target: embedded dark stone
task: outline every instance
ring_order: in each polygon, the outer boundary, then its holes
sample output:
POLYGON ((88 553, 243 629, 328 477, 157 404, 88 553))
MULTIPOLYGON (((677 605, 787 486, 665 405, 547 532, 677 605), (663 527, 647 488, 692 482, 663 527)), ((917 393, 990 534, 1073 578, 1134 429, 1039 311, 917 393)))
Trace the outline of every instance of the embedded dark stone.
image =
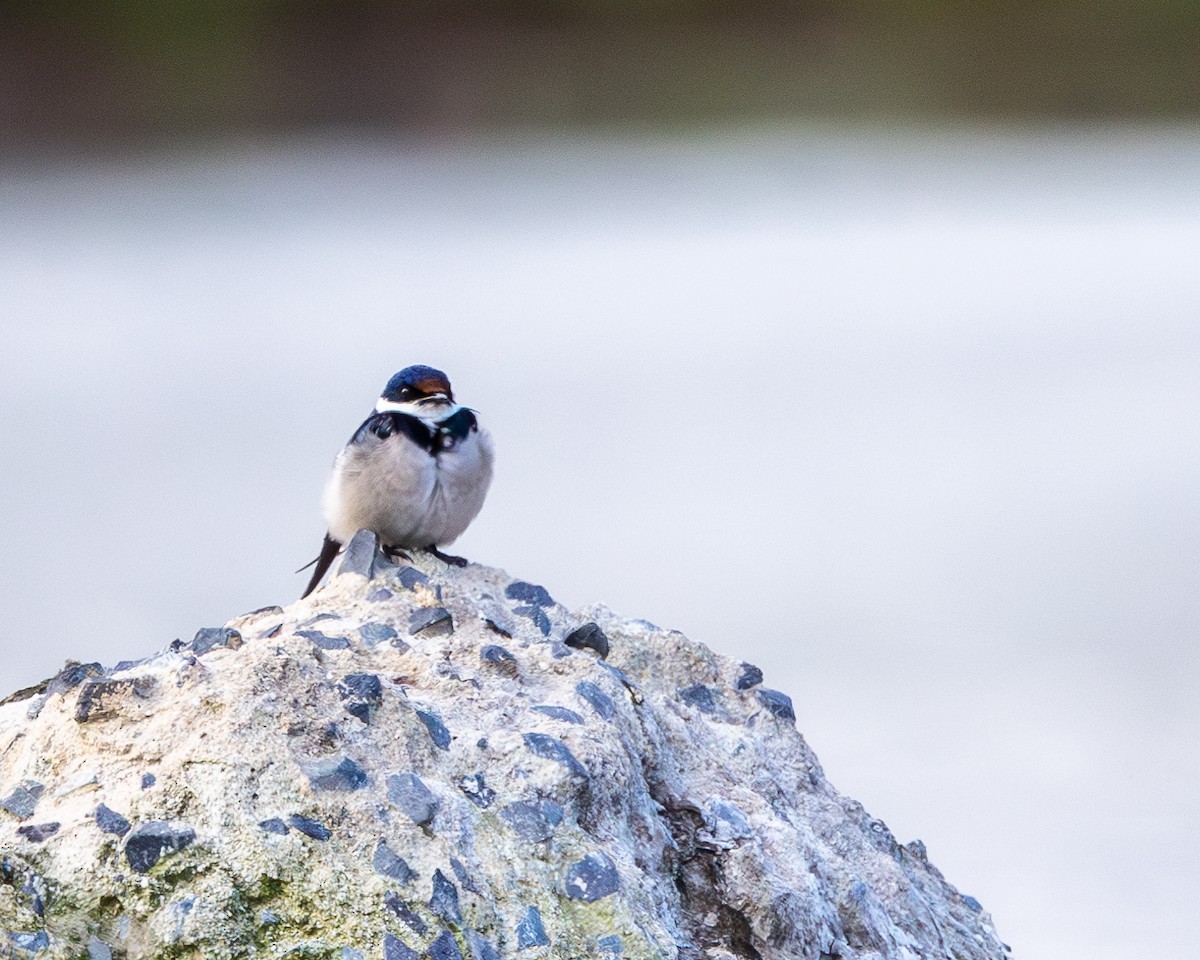
POLYGON ((282 623, 278 623, 265 632, 261 634, 262 638, 267 639, 275 638, 281 633, 283 624, 282 623))
POLYGON ((440 804, 438 799, 414 772, 389 776, 386 782, 387 798, 415 823, 419 825, 426 825, 432 821, 440 804))
POLYGON ((594 649, 601 658, 606 658, 610 649, 608 638, 597 624, 589 622, 576 629, 566 636, 563 642, 568 646, 578 649, 594 649))
POLYGON ((750 689, 762 683, 763 679, 763 674, 760 668, 752 664, 743 662, 741 666, 743 670, 735 682, 735 688, 742 691, 750 689))
POLYGON ((517 941, 518 949, 522 950, 532 947, 549 945, 550 940, 546 933, 540 913, 536 906, 530 906, 521 920, 517 925, 517 941))
POLYGON ((341 563, 338 569, 338 575, 355 573, 371 579, 375 572, 375 563, 378 552, 378 539, 373 532, 366 530, 358 530, 344 549, 341 563))
POLYGON ((768 689, 761 689, 755 692, 760 702, 776 717, 794 722, 796 718, 791 698, 779 691, 768 689))
POLYGON ((156 776, 152 773, 145 773, 141 779, 141 788, 144 790, 152 786, 156 783, 156 776))
POLYGON ((201 628, 195 635, 190 646, 195 655, 202 655, 217 647, 224 647, 235 650, 241 647, 243 640, 241 633, 235 629, 223 627, 217 628, 201 628))
POLYGON ((285 835, 289 832, 288 826, 279 818, 270 818, 259 822, 259 826, 263 831, 274 834, 285 835))
POLYGON ((395 880, 403 884, 412 880, 415 874, 404 859, 393 852, 384 841, 379 840, 372 859, 372 867, 376 872, 395 880))
POLYGON ((45 691, 48 695, 61 694, 74 688, 89 679, 104 677, 104 668, 99 662, 85 663, 68 662, 66 666, 54 677, 49 682, 45 691))
POLYGON ((432 883, 432 895, 428 905, 430 910, 436 915, 448 923, 459 924, 462 918, 458 891, 454 884, 439 869, 434 872, 432 883))
POLYGON ((384 936, 383 949, 384 960, 418 960, 418 954, 391 933, 387 931, 384 936))
POLYGON ((602 689, 592 682, 584 680, 577 683, 575 689, 577 694, 591 705, 598 715, 607 720, 612 718, 615 714, 615 706, 612 700, 602 689))
POLYGON ((477 773, 464 777, 458 784, 460 790, 464 792, 471 801, 481 808, 488 808, 496 796, 495 791, 486 785, 485 779, 482 773, 477 773))
POLYGON ((622 941, 620 936, 615 934, 611 934, 598 939, 597 946, 601 952, 601 960, 612 960, 622 954, 622 941))
POLYGON ((0 807, 13 815, 20 820, 25 820, 33 815, 38 801, 44 790, 44 785, 34 780, 27 779, 20 782, 11 793, 0 801, 0 807))
POLYGON ((158 684, 153 676, 141 676, 133 678, 116 680, 112 679, 95 679, 86 681, 81 687, 74 717, 78 723, 111 718, 117 714, 120 704, 131 695, 140 699, 151 698, 158 684))
POLYGON ((451 867, 462 887, 470 892, 478 894, 481 892, 471 879, 464 865, 457 859, 452 857, 450 860, 451 867))
POLYGON ((325 612, 316 615, 305 620, 298 625, 301 628, 306 628, 320 622, 332 620, 338 620, 343 619, 338 615, 333 613, 325 612))
POLYGON ((563 808, 553 800, 541 799, 532 802, 520 801, 513 803, 501 810, 500 815, 525 842, 537 842, 549 839, 563 819, 563 808))
POLYGON ((564 707, 552 705, 536 705, 531 708, 533 711, 538 712, 553 719, 574 724, 583 724, 584 720, 579 714, 574 711, 564 707))
POLYGON ((343 701, 347 701, 346 708, 347 712, 369 725, 377 709, 382 703, 382 687, 378 676, 373 674, 352 674, 345 677, 338 685, 339 693, 343 701))
POLYGON ((551 629, 551 621, 540 606, 526 605, 514 608, 514 613, 527 617, 535 624, 544 636, 548 636, 551 629))
POLYGON ((716 842, 727 844, 738 840, 752 838, 755 832, 740 807, 730 801, 718 800, 711 805, 704 815, 705 826, 716 842))
POLYGON ((471 960, 501 960, 499 953, 492 944, 476 931, 468 930, 466 935, 471 955, 471 960))
POLYGON ((620 886, 619 876, 613 861, 604 853, 593 853, 572 865, 567 872, 566 891, 569 898, 592 903, 616 892, 620 886))
POLYGON ((404 588, 412 590, 418 585, 428 585, 430 581, 429 577, 417 568, 412 566, 403 566, 396 577, 404 588))
POLYGON ((462 955, 452 934, 447 930, 443 930, 436 939, 429 947, 427 952, 430 960, 463 960, 462 955))
POLYGON ((514 581, 506 587, 505 595, 508 599, 521 601, 536 606, 548 606, 553 605, 554 601, 544 587, 524 581, 514 581))
POLYGON ((112 668, 111 673, 115 674, 148 663, 152 658, 142 658, 134 660, 120 660, 112 668))
POLYGON ((50 941, 47 932, 43 930, 35 933, 31 932, 11 932, 9 935, 14 947, 24 950, 30 953, 36 953, 50 948, 50 941))
POLYGON ((333 791, 355 791, 367 785, 368 777, 363 768, 347 757, 337 757, 300 764, 314 789, 333 791))
POLYGON ((961 898, 962 902, 974 913, 979 913, 983 910, 982 905, 977 899, 972 896, 966 895, 962 895, 961 898))
POLYGON ((444 607, 429 607, 416 610, 410 614, 409 623, 409 636, 421 633, 428 637, 448 635, 454 632, 453 617, 444 607))
POLYGON ((518 667, 516 659, 513 654, 503 647, 495 644, 483 647, 480 652, 480 659, 484 662, 495 666, 502 672, 515 677, 518 673, 518 667))
POLYGON ((417 709, 415 711, 418 717, 426 727, 429 734, 435 745, 443 750, 448 750, 451 742, 451 735, 448 729, 437 715, 429 711, 417 709))
POLYGON ((43 824, 29 825, 18 827, 15 833, 34 843, 40 843, 57 833, 61 826, 60 822, 49 822, 43 824))
POLYGON ((393 595, 391 591, 385 588, 379 588, 370 593, 367 597, 367 600, 373 602, 379 602, 391 599, 393 595))
POLYGON ((123 836, 130 831, 131 825, 129 821, 103 804, 99 804, 94 813, 95 822, 102 832, 123 836))
POLYGON ((525 733, 523 737, 525 744, 532 752, 541 757, 555 761, 567 767, 572 774, 585 778, 589 776, 588 771, 579 762, 562 741, 549 735, 538 733, 525 733))
POLYGON ((333 834, 326 826, 315 820, 294 813, 287 820, 288 825, 307 836, 320 841, 328 841, 333 834))
POLYGON ((351 647, 350 640, 346 637, 339 637, 331 636, 319 631, 311 630, 297 630, 296 635, 309 640, 322 650, 330 650, 347 649, 351 647))
POLYGON ((396 630, 386 624, 375 622, 368 622, 358 626, 358 631, 364 642, 370 646, 374 646, 380 643, 397 638, 398 634, 396 630))
POLYGON ((699 709, 703 712, 711 714, 716 712, 717 704, 711 688, 703 684, 695 684, 687 687, 678 689, 677 694, 682 701, 699 709))
POLYGON ((428 927, 424 920, 409 907, 397 893, 389 891, 384 894, 384 906, 416 933, 423 936, 427 932, 428 927))
POLYGON ((193 842, 196 833, 189 827, 175 827, 165 821, 148 821, 137 828, 127 839, 124 852, 127 862, 135 872, 146 873, 163 857, 177 853, 193 842))
POLYGON ((268 614, 279 614, 283 612, 282 607, 275 605, 270 605, 258 608, 242 615, 239 619, 260 616, 264 616, 268 614))
POLYGON ((47 896, 47 886, 45 880, 37 874, 31 871, 26 877, 21 887, 22 893, 28 898, 30 908, 39 917, 44 916, 47 896))

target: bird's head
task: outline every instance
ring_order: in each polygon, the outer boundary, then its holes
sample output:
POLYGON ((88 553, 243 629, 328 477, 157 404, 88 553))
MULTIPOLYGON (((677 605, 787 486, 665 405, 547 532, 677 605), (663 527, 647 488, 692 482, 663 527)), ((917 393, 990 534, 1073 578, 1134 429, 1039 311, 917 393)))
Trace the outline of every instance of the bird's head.
POLYGON ((414 365, 404 368, 389 380, 376 405, 377 412, 392 410, 423 417, 435 416, 445 409, 455 405, 451 384, 444 372, 432 367, 423 365, 414 365))

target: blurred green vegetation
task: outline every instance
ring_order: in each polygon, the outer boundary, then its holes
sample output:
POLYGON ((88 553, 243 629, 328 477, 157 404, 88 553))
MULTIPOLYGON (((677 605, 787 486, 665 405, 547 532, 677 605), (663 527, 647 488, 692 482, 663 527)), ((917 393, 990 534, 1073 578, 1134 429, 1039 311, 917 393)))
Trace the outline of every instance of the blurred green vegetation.
POLYGON ((1200 0, 981 0, 956 3, 945 0, 438 0, 317 2, 313 0, 10 0, 0 7, 0 126, 11 140, 155 136, 338 124, 430 128, 512 124, 687 124, 712 120, 799 117, 973 120, 1195 119, 1200 110, 1200 0))

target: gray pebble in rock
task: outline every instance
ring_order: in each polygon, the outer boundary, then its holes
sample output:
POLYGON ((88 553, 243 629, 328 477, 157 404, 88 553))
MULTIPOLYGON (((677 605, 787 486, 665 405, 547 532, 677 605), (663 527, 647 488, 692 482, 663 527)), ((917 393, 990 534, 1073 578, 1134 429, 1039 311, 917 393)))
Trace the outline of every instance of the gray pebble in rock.
POLYGON ((588 772, 576 758, 562 741, 550 735, 539 733, 525 733, 523 737, 525 745, 535 754, 546 759, 550 759, 563 765, 574 775, 585 778, 589 776, 588 772))
POLYGON ((550 620, 541 607, 530 605, 515 607, 513 613, 529 618, 538 628, 543 636, 548 636, 551 630, 552 625, 550 620))
POLYGON ((478 888, 471 879, 464 865, 457 858, 450 858, 450 863, 453 871, 462 887, 472 893, 479 894, 480 892, 478 888))
POLYGON ((38 801, 44 791, 44 785, 34 780, 28 779, 22 781, 5 797, 0 802, 0 807, 21 820, 27 819, 33 815, 38 801))
POLYGON ((429 637, 448 635, 454 632, 453 616, 444 607, 421 608, 413 611, 409 618, 409 636, 420 634, 429 637))
POLYGON ((417 825, 427 825, 432 821, 440 804, 438 799, 415 773, 393 774, 386 779, 387 798, 417 825))
POLYGON ((462 955, 452 934, 447 930, 443 930, 429 947, 427 952, 430 960, 463 960, 462 955))
POLYGON ((259 920, 262 925, 267 926, 277 925, 281 922, 281 918, 273 911, 268 908, 266 908, 259 912, 259 920))
POLYGON ((611 934, 598 939, 597 946, 601 955, 601 960, 614 960, 622 954, 622 941, 620 936, 615 934, 611 934))
POLYGON ((124 853, 129 866, 137 873, 147 873, 162 857, 178 853, 195 840, 195 831, 187 827, 176 827, 164 821, 148 821, 137 828, 127 838, 124 853))
POLYGON ((439 717, 431 711, 416 709, 415 713, 425 726, 433 742, 438 748, 448 751, 451 743, 451 735, 448 729, 439 717))
POLYGON ((90 663, 70 663, 53 678, 49 682, 46 689, 48 695, 62 694, 74 688, 89 679, 95 679, 104 675, 104 668, 99 662, 90 663))
POLYGON ((463 778, 458 782, 459 789, 463 791, 471 801, 481 808, 488 808, 496 796, 495 791, 486 785, 485 779, 482 773, 476 773, 463 778))
MULTIPOLYGON (((48 890, 44 879, 36 873, 30 872, 26 877, 21 887, 21 892, 28 898, 30 908, 38 916, 44 916, 45 906, 48 890)), ((5 865, 0 861, 0 875, 5 873, 5 865)))
POLYGON ((428 927, 424 920, 409 907, 400 896, 393 891, 387 891, 384 896, 384 906, 418 935, 425 935, 428 927))
POLYGON ((468 930, 466 936, 472 960, 501 960, 499 953, 491 943, 475 930, 468 930))
POLYGON ((600 687, 589 681, 584 680, 577 683, 575 689, 577 694, 591 705, 594 710, 604 719, 612 719, 616 711, 613 701, 600 687))
POLYGON ((392 933, 386 932, 384 936, 383 949, 383 960, 418 960, 418 954, 410 948, 392 933))
POLYGON ((320 631, 306 630, 297 630, 296 635, 309 640, 322 650, 332 650, 349 649, 351 645, 350 640, 343 636, 331 636, 320 631))
POLYGON ((131 825, 129 821, 103 804, 99 804, 94 812, 95 823, 102 832, 123 836, 130 831, 131 825))
POLYGON ((460 924, 462 917, 458 891, 454 884, 439 869, 434 872, 432 883, 432 894, 428 906, 432 913, 449 923, 460 924))
POLYGON ((730 801, 716 800, 705 809, 703 814, 706 829, 715 841, 722 844, 729 844, 741 839, 748 839, 754 836, 754 830, 740 807, 730 801))
POLYGON ((93 935, 87 942, 88 960, 112 960, 113 956, 111 948, 108 944, 93 935))
POLYGON ((385 624, 376 622, 362 623, 358 628, 358 633, 365 643, 370 646, 375 646, 383 642, 396 639, 399 633, 393 628, 385 624))
POLYGON ((11 940, 14 947, 32 953, 36 953, 50 948, 50 939, 45 930, 36 932, 13 932, 9 934, 11 940))
POLYGON ((972 896, 966 895, 962 895, 961 898, 962 902, 974 913, 981 913, 983 908, 982 905, 977 899, 972 896))
POLYGON ((593 853, 572 865, 568 871, 566 881, 566 893, 569 898, 589 902, 594 902, 618 891, 620 887, 619 875, 613 862, 605 853, 593 853))
POLYGON ((18 827, 15 833, 34 843, 41 843, 57 833, 61 826, 60 822, 49 822, 43 824, 29 825, 18 827))
POLYGON ((341 960, 365 960, 365 955, 364 951, 350 947, 344 947, 342 951, 341 960))
POLYGON ((154 786, 156 782, 156 776, 152 773, 145 773, 141 779, 141 789, 145 790, 152 786, 154 786))
POLYGON ((313 819, 297 814, 293 814, 288 819, 287 823, 302 834, 319 841, 328 841, 333 834, 328 827, 313 819))
POLYGON ((412 590, 419 585, 427 585, 430 581, 429 577, 418 569, 412 566, 402 566, 396 577, 404 588, 412 590))
POLYGON ((484 646, 480 652, 480 660, 495 667, 501 672, 514 677, 519 673, 515 656, 504 647, 492 644, 484 646))
POLYGON ((333 613, 326 612, 318 614, 303 621, 298 626, 301 628, 306 628, 320 622, 332 620, 338 620, 342 618, 338 615, 333 613))
POLYGON ((553 719, 574 724, 583 724, 584 720, 579 714, 574 711, 564 707, 553 705, 535 705, 530 709, 553 719))
POLYGON ((519 801, 509 805, 500 811, 500 815, 518 835, 525 842, 537 842, 549 839, 553 834, 556 827, 562 822, 564 811, 558 803, 548 799, 539 799, 531 802, 519 801))
POLYGON ((378 552, 378 539, 372 531, 359 530, 352 538, 349 544, 345 547, 342 560, 337 572, 338 576, 353 573, 370 579, 375 574, 375 563, 378 552))
POLYGON ((258 826, 264 831, 268 833, 280 835, 286 835, 290 830, 281 818, 270 818, 259 822, 258 826))
POLYGON ((140 676, 132 678, 116 680, 112 679, 98 679, 88 680, 81 686, 75 712, 74 719, 80 723, 111 718, 116 715, 120 705, 130 698, 148 699, 153 695, 157 687, 157 682, 153 676, 140 676))
POLYGON ((768 689, 761 689, 756 691, 756 695, 759 700, 767 709, 771 713, 778 718, 792 721, 794 723, 796 718, 791 698, 779 691, 768 689))
POLYGON ((342 700, 354 699, 377 704, 382 703, 382 686, 378 675, 366 673, 347 674, 338 684, 338 691, 342 700))
POLYGON ((385 588, 380 588, 373 591, 367 596, 367 600, 371 602, 379 602, 391 599, 393 595, 391 591, 385 588))
POLYGON ((197 655, 202 655, 217 647, 223 647, 233 650, 240 648, 243 642, 242 634, 235 629, 223 627, 216 628, 202 628, 198 630, 193 639, 191 645, 192 652, 197 655))
POLYGON ((564 642, 567 646, 579 649, 592 649, 602 658, 606 658, 610 650, 609 642, 607 637, 599 626, 593 622, 589 622, 576 629, 565 637, 564 642))
POLYGON ((393 852, 388 846, 386 841, 380 840, 377 845, 372 860, 373 869, 378 873, 395 880, 402 884, 407 883, 413 879, 415 873, 409 866, 405 860, 393 852))
POLYGON ((678 689, 677 694, 683 702, 696 707, 704 713, 712 714, 716 712, 717 706, 712 689, 704 684, 694 684, 690 686, 678 689))
POLYGON ((314 789, 322 791, 338 791, 345 792, 359 790, 367 785, 369 779, 363 768, 345 756, 331 758, 300 764, 301 768, 309 780, 314 789))
POLYGON ((763 679, 763 674, 760 668, 752 664, 743 662, 741 665, 742 671, 735 682, 735 688, 741 691, 750 689, 762 683, 763 679))
POLYGON ((539 946, 544 946, 550 944, 550 939, 546 933, 540 912, 536 906, 530 906, 521 920, 517 923, 517 941, 518 951, 539 946))
POLYGON ((549 606, 555 604, 547 590, 542 586, 523 581, 513 581, 506 587, 505 594, 508 599, 520 601, 535 606, 549 606))

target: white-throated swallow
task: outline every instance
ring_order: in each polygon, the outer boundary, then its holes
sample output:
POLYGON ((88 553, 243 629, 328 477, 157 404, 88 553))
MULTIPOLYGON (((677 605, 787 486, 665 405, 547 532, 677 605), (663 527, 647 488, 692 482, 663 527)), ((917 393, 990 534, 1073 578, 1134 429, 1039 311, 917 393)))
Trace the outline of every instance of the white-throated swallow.
POLYGON ((322 501, 328 530, 312 577, 302 597, 313 591, 344 544, 360 529, 373 530, 388 553, 399 554, 406 548, 427 550, 449 563, 465 565, 466 561, 437 550, 460 536, 481 509, 492 477, 494 454, 490 433, 479 424, 474 411, 455 402, 449 380, 442 371, 421 364, 404 368, 389 380, 373 411, 337 456, 322 501))

